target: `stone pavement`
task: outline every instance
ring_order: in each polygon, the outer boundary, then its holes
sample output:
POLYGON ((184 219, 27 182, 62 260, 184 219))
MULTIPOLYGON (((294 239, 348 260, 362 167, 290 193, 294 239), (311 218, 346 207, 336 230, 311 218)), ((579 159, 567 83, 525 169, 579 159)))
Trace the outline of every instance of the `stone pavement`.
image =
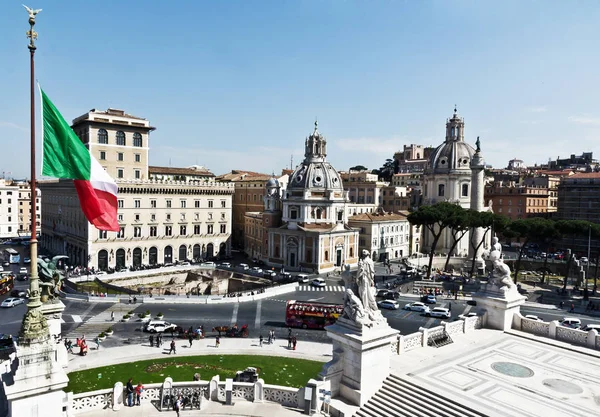
MULTIPOLYGON (((296 351, 287 348, 287 339, 278 339, 272 344, 263 343, 263 348, 259 347, 258 338, 232 338, 222 337, 219 349, 215 347, 215 341, 213 337, 199 340, 194 340, 191 349, 187 340, 181 339, 176 339, 177 355, 181 356, 194 355, 265 355, 291 357, 326 362, 330 360, 332 355, 332 345, 328 344, 298 340, 296 351)), ((162 348, 150 347, 148 342, 142 345, 103 348, 102 343, 99 350, 96 350, 94 341, 87 342, 91 349, 86 357, 77 354, 69 355, 69 372, 141 360, 164 358, 168 356, 170 337, 164 336, 162 348)), ((78 352, 77 347, 73 351, 78 352)))

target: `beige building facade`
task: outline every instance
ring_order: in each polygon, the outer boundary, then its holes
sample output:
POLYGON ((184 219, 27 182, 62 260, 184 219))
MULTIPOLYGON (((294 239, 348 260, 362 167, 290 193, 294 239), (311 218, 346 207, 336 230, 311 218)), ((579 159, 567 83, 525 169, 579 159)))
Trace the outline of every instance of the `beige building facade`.
POLYGON ((78 197, 71 180, 52 180, 39 182, 39 187, 47 197, 48 205, 42 205, 42 246, 54 253, 68 255, 72 264, 92 267, 102 270, 172 263, 179 261, 207 259, 229 255, 231 250, 231 215, 234 184, 213 181, 214 175, 204 169, 160 167, 148 167, 149 132, 153 130, 148 121, 113 109, 103 112, 92 111, 74 120, 73 128, 94 155, 116 181, 118 188, 118 219, 121 230, 117 232, 99 231, 88 223, 80 208, 78 197))
POLYGON ((359 230, 359 251, 366 250, 370 253, 373 260, 377 262, 399 259, 410 256, 411 238, 411 226, 407 219, 408 212, 401 213, 387 213, 380 209, 373 213, 366 213, 353 216, 348 219, 348 225, 359 230))
MULTIPOLYGON (((18 233, 21 235, 31 235, 31 193, 31 188, 28 181, 20 181, 15 183, 19 188, 18 192, 19 206, 18 210, 19 212, 19 229, 18 233)), ((39 235, 41 224, 41 193, 38 188, 36 195, 36 226, 39 235)))
POLYGON ((10 180, 0 179, 0 238, 9 238, 18 236, 19 224, 18 208, 19 206, 19 187, 10 180))

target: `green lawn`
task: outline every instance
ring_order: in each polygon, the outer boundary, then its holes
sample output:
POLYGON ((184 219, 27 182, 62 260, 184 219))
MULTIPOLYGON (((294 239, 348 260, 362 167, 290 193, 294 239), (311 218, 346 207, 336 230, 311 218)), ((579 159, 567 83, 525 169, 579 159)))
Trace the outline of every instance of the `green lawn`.
POLYGON ((315 378, 323 366, 322 362, 300 359, 282 357, 241 355, 208 355, 206 356, 190 356, 172 357, 121 364, 73 372, 68 374, 70 380, 66 392, 72 391, 78 393, 113 387, 114 383, 120 381, 125 385, 129 377, 133 378, 134 383, 141 382, 145 384, 163 382, 166 377, 170 377, 176 382, 192 381, 194 373, 200 373, 202 380, 208 380, 218 374, 221 380, 234 377, 236 372, 250 366, 259 368, 259 376, 268 384, 296 387, 303 387, 310 378, 315 378))

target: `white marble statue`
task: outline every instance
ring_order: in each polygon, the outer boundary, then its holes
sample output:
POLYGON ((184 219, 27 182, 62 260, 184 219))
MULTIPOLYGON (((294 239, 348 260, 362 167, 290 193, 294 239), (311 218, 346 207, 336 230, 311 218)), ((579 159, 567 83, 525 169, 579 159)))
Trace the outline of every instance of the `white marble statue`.
POLYGON ((375 273, 374 264, 367 250, 362 250, 362 257, 359 261, 356 282, 358 286, 358 295, 363 305, 365 312, 369 318, 374 321, 378 320, 382 316, 378 308, 375 297, 375 290, 374 281, 375 273))
POLYGON ((342 317, 346 318, 355 322, 359 324, 370 326, 370 321, 366 314, 361 301, 352 291, 351 289, 347 288, 345 291, 344 308, 342 317))
POLYGON ((499 244, 499 240, 495 235, 492 239, 491 251, 497 250, 497 251, 501 253, 502 251, 502 247, 500 243, 499 244))
POLYGON ((492 262, 493 266, 492 272, 490 276, 490 283, 498 287, 502 291, 506 294, 510 292, 517 292, 517 288, 512 279, 511 275, 511 271, 508 265, 503 262, 501 255, 501 251, 495 249, 490 252, 489 258, 492 262))

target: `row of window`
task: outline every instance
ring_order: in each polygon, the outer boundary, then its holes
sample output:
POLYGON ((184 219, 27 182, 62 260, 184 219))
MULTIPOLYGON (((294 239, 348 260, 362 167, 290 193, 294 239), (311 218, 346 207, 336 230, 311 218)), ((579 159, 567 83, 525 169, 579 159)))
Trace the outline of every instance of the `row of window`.
MULTIPOLYGON (((120 161, 125 161, 124 156, 125 156, 123 152, 118 152, 116 153, 117 159, 115 160, 120 161)), ((99 159, 102 160, 107 160, 107 156, 106 158, 107 152, 105 151, 99 151, 99 159)), ((137 164, 141 162, 141 154, 136 153, 135 155, 134 153, 134 160, 137 164)))
MULTIPOLYGON (((127 141, 125 132, 121 131, 117 131, 115 137, 115 141, 116 145, 121 146, 126 146, 127 141)), ((98 144, 107 144, 109 143, 107 130, 103 129, 99 129, 98 134, 98 144)), ((133 147, 143 147, 142 139, 142 135, 136 131, 133 135, 133 147)))
MULTIPOLYGON (((541 206, 546 206, 546 201, 541 199, 527 199, 527 205, 530 206, 534 205, 541 206)), ((521 206, 523 205, 523 200, 521 199, 519 200, 518 201, 518 205, 521 206)), ((503 199, 498 199, 498 204, 501 205, 503 204, 503 199)), ((511 206, 512 204, 512 200, 508 200, 508 205, 511 206)))
MULTIPOLYGON (((142 204, 140 199, 134 199, 134 208, 142 208, 142 204)), ((157 208, 157 199, 150 199, 150 208, 157 208)), ((172 199, 165 199, 165 208, 172 208, 172 199)), ((180 208, 187 208, 187 199, 180 199, 180 208)), ((194 208, 202 208, 201 203, 202 200, 194 200, 194 208)), ((207 200, 207 208, 214 208, 214 200, 207 200)), ((125 208, 124 200, 120 199, 118 201, 118 208, 125 208)), ((220 200, 220 204, 221 208, 226 208, 226 200, 220 200)))
MULTIPOLYGON (((252 201, 256 202, 258 201, 262 201, 262 200, 264 196, 263 194, 250 194, 252 195, 248 195, 247 201, 252 201), (250 197, 253 196, 253 198, 250 197)), ((239 200, 242 201, 244 200, 244 194, 240 194, 240 196, 239 200)))
MULTIPOLYGON (((139 238, 144 237, 143 232, 143 226, 133 226, 133 238, 139 238)), ((158 237, 158 226, 149 226, 148 233, 148 237, 158 237)), ((125 226, 121 226, 119 231, 116 235, 117 238, 122 239, 127 237, 126 228, 125 226)), ((201 225, 193 225, 193 235, 199 235, 203 234, 201 225)), ((173 230, 172 226, 164 226, 164 236, 173 236, 173 230)), ((205 234, 209 235, 214 234, 214 225, 210 224, 206 225, 205 234)), ((180 225, 179 236, 186 236, 188 231, 186 225, 180 225)), ((108 231, 99 231, 99 239, 108 239, 108 231)), ((227 233, 227 224, 221 224, 218 232, 222 234, 227 233)))
MULTIPOLYGON (((141 215, 136 213, 134 216, 135 221, 137 222, 141 221, 141 215)), ((150 221, 155 223, 156 219, 156 214, 152 213, 150 216, 150 221)), ((180 221, 186 221, 186 213, 180 213, 180 221)), ((200 221, 200 213, 194 213, 194 221, 200 221)), ((171 213, 166 213, 166 222, 172 221, 171 213)), ((226 220, 226 213, 222 212, 220 214, 220 220, 226 220)), ((213 220, 213 213, 209 212, 207 215, 207 220, 213 220)), ((118 214, 118 222, 122 222, 124 218, 123 214, 118 214)))

